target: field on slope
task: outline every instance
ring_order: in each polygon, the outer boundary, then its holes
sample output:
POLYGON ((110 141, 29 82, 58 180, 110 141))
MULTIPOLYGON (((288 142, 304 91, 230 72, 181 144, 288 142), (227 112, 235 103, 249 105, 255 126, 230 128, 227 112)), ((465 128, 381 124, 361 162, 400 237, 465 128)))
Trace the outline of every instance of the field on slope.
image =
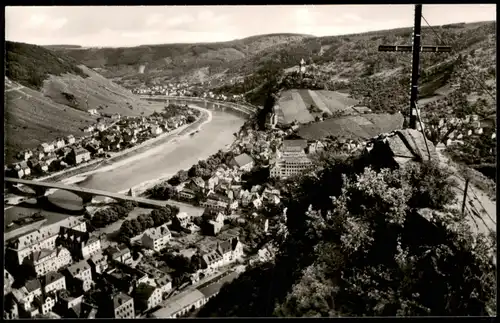
POLYGON ((307 123, 313 121, 316 116, 320 116, 324 113, 330 114, 341 112, 351 114, 358 114, 352 107, 359 102, 351 98, 344 94, 335 91, 300 89, 293 89, 291 90, 283 91, 280 96, 278 103, 279 107, 278 112, 278 122, 286 124, 292 123, 295 120, 300 123, 307 123), (317 107, 316 112, 309 111, 311 106, 317 107))
POLYGON ((149 114, 154 112, 148 102, 141 100, 129 91, 119 86, 84 66, 76 66, 73 61, 41 47, 27 44, 8 43, 7 64, 7 75, 4 90, 5 162, 9 163, 15 160, 15 156, 20 150, 36 148, 40 143, 53 140, 58 137, 72 134, 78 136, 83 135, 82 128, 96 122, 96 117, 90 116, 86 109, 96 109, 103 115, 118 113, 122 115, 132 115, 149 114), (57 75, 49 74, 53 67, 57 75), (34 73, 36 77, 29 78, 30 73, 34 73), (18 63, 23 61, 24 65, 18 63))
POLYGON ((340 117, 326 120, 321 122, 317 122, 301 127, 298 132, 299 137, 309 140, 319 140, 328 136, 332 136, 341 139, 366 140, 382 133, 387 133, 397 129, 401 129, 403 125, 403 114, 395 113, 397 114, 366 114, 340 117))

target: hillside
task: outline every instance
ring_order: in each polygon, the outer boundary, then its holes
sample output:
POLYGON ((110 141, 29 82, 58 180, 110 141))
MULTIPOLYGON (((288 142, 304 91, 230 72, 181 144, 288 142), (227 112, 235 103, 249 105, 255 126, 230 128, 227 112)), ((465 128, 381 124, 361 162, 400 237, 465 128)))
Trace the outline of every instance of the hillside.
POLYGON ((99 68, 102 74, 109 78, 115 79, 131 87, 138 82, 170 79, 175 78, 197 82, 201 80, 200 74, 210 77, 223 72, 235 62, 244 60, 269 48, 302 40, 312 36, 293 34, 271 34, 257 36, 226 42, 190 44, 145 45, 136 47, 124 48, 97 48, 83 49, 50 47, 61 52, 92 68, 99 68), (146 66, 143 74, 139 72, 141 65, 146 66))
POLYGON ((7 42, 5 96, 4 94, 5 146, 6 162, 12 162, 16 153, 22 149, 35 148, 41 143, 71 134, 79 136, 83 135, 82 128, 86 125, 96 122, 97 117, 88 115, 87 109, 96 109, 103 114, 119 113, 123 115, 139 115, 144 112, 149 114, 153 111, 146 102, 140 100, 128 90, 123 88, 84 66, 77 66, 73 60, 57 53, 35 45, 7 42))
MULTIPOLYGON (((64 53, 92 68, 101 68, 100 72, 127 86, 133 86, 145 81, 150 82, 176 78, 193 82, 208 81, 218 85, 229 84, 233 81, 251 77, 256 71, 270 67, 282 70, 293 69, 303 57, 307 61, 311 69, 316 69, 318 76, 331 88, 353 88, 353 94, 358 95, 360 90, 379 92, 380 85, 364 84, 362 80, 389 81, 391 86, 402 85, 406 94, 411 66, 411 53, 379 53, 377 47, 383 44, 391 44, 398 45, 411 43, 412 28, 400 28, 352 35, 318 37, 285 34, 256 36, 230 42, 203 44, 177 44, 146 46, 126 48, 78 49, 65 49, 64 53), (140 65, 145 65, 144 74, 139 73, 140 65)), ((457 24, 430 27, 422 26, 422 45, 440 44, 451 45, 454 51, 449 54, 425 53, 421 55, 422 66, 421 97, 431 97, 440 88, 457 80, 451 78, 455 61, 460 54, 464 58, 474 58, 479 71, 494 67, 496 55, 495 36, 496 22, 480 22, 479 23, 457 24)), ((247 79, 237 92, 244 93, 262 84, 265 79, 247 79)), ((399 86, 392 96, 399 102, 399 86)), ((494 73, 486 73, 487 79, 495 79, 494 73)), ((387 92, 379 97, 392 97, 387 92)))

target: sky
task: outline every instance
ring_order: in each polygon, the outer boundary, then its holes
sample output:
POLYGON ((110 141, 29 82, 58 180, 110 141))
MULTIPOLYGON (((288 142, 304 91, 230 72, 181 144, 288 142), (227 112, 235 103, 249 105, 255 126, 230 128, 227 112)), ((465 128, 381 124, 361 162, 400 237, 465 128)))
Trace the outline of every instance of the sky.
MULTIPOLYGON (((39 6, 26 7, 20 6, 7 6, 5 16, 5 34, 7 40, 42 45, 66 44, 93 47, 126 47, 147 44, 187 43, 228 41, 260 34, 279 33, 297 33, 318 36, 331 36, 413 26, 414 5, 331 5, 239 6, 54 6, 49 7, 39 6)), ((431 25, 496 20, 496 4, 448 4, 446 5, 423 5, 423 15, 431 25)))

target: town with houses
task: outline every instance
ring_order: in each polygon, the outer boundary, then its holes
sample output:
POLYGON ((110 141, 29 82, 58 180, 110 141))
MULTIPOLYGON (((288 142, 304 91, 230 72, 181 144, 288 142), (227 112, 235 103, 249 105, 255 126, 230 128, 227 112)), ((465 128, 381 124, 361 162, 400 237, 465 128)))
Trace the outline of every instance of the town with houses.
MULTIPOLYGON (((88 207, 84 216, 70 216, 63 219, 49 219, 38 214, 13 224, 5 234, 6 246, 6 265, 4 272, 5 319, 28 318, 171 318, 194 316, 199 309, 220 291, 223 284, 234 279, 249 265, 273 259, 276 251, 273 240, 281 231, 287 215, 281 202, 281 185, 283 181, 300 175, 313 167, 313 159, 333 146, 338 150, 350 153, 357 150, 370 153, 380 138, 363 141, 326 138, 315 140, 295 138, 300 125, 296 122, 286 125, 278 124, 277 106, 266 117, 265 130, 255 130, 248 126, 242 127, 230 147, 193 166, 188 172, 182 170, 168 181, 147 190, 142 195, 152 199, 171 200, 203 209, 198 215, 180 211, 174 207, 150 213, 151 223, 145 217, 123 222, 117 239, 112 241, 93 227, 100 213, 105 214, 108 206, 88 207), (266 179, 254 181, 257 173, 265 168, 269 175, 266 179), (155 219, 162 213, 169 214, 160 220, 155 219)), ((200 112, 186 107, 171 106, 168 117, 160 112, 149 116, 101 118, 96 124, 85 129, 86 136, 79 138, 72 136, 41 144, 38 150, 19 152, 19 162, 6 168, 6 174, 19 178, 33 178, 87 163, 95 159, 108 158, 116 153, 196 120, 200 112)), ((482 133, 482 126, 476 115, 439 123, 437 130, 444 133, 457 124, 467 126, 451 132, 446 145, 461 141, 463 137, 482 133)), ((187 84, 183 86, 156 86, 134 90, 138 94, 177 96, 193 96, 187 84)), ((398 136, 390 135, 382 139, 394 151, 400 151, 402 145, 398 136)), ((230 98, 207 92, 202 97, 217 100, 238 102, 238 97, 230 98)), ((404 132, 407 142, 419 141, 413 132, 404 132)), ((89 114, 100 115, 96 110, 89 110, 89 114)), ((135 208, 127 205, 127 213, 135 208)), ((418 131, 427 130, 420 125, 418 131)))
MULTIPOLYGON (((170 209, 168 217, 156 225, 142 225, 142 231, 120 235, 119 241, 108 241, 107 237, 91 230, 92 218, 108 206, 88 208, 84 216, 70 216, 63 219, 50 219, 36 214, 13 225, 5 234, 6 246, 6 263, 4 274, 5 319, 26 318, 171 318, 191 316, 219 291, 223 284, 232 280, 247 266, 256 262, 272 259, 275 251, 272 241, 286 217, 281 207, 280 181, 300 175, 313 166, 312 158, 331 145, 348 153, 357 150, 371 151, 373 147, 372 142, 290 139, 300 127, 295 123, 286 126, 278 125, 275 108, 266 118, 266 130, 260 131, 243 126, 232 145, 225 151, 219 151, 218 164, 201 170, 203 163, 193 166, 194 171, 181 171, 167 183, 159 184, 142 194, 151 198, 176 200, 205 210, 197 215, 170 209), (260 169, 269 169, 269 178, 263 182, 249 185, 251 177, 260 169), (273 218, 265 217, 266 210, 281 210, 273 218)), ((187 108, 166 119, 160 113, 146 117, 122 118, 118 115, 87 129, 88 136, 77 139, 72 136, 43 144, 35 151, 23 151, 18 155, 22 161, 8 170, 19 178, 44 174, 61 169, 54 164, 73 166, 127 148, 195 120, 198 114, 187 108)), ((475 125, 466 133, 453 133, 450 140, 459 140, 464 136, 480 133, 481 128, 476 116, 453 122, 475 125)), ((396 136, 384 138, 390 147, 397 150, 396 136)), ((441 131, 447 131, 445 123, 440 123, 441 131)), ((122 234, 131 221, 120 228, 122 234)), ((412 133, 407 133, 408 140, 414 140, 412 133)))
MULTIPOLYGON (((420 306, 418 292, 395 303, 382 294, 381 284, 371 276, 395 277, 359 272, 387 265, 367 260, 367 248, 378 242, 369 235, 387 237, 377 227, 395 227, 393 218, 383 225, 377 220, 380 215, 396 217, 386 210, 380 212, 376 201, 363 201, 358 215, 350 210, 353 199, 343 161, 372 168, 364 171, 378 174, 386 168, 404 169, 404 165, 438 161, 459 173, 449 148, 471 150, 469 141, 496 139, 496 122, 491 114, 468 110, 457 115, 434 117, 430 109, 421 109, 417 105, 417 97, 410 99, 411 117, 406 119, 401 112, 381 113, 376 105, 326 85, 324 90, 314 82, 318 71, 311 57, 288 69, 283 80, 266 80, 269 84, 235 75, 220 83, 216 76, 210 82, 185 82, 177 78, 120 80, 129 85, 148 80, 130 91, 148 103, 166 102, 163 110, 148 115, 103 114, 103 107, 88 108, 84 112, 95 118, 95 123, 87 123, 80 133, 42 143, 35 149, 18 151, 15 160, 4 167, 4 319, 102 319, 197 318, 216 307, 221 315, 220 301, 229 303, 233 290, 253 288, 247 304, 237 303, 235 312, 271 302, 254 302, 268 292, 268 286, 285 285, 295 279, 287 293, 269 291, 270 301, 282 293, 287 303, 267 305, 266 313, 314 313, 318 317, 346 314, 336 308, 350 307, 338 300, 357 294, 351 303, 378 304, 379 313, 391 313, 390 307, 406 308, 396 313, 407 316, 420 306), (372 234, 365 234, 371 240, 361 248, 353 242, 368 221, 355 223, 370 206, 377 210, 372 234), (325 231, 322 226, 342 226, 338 256, 325 237, 336 230, 325 231), (210 156, 182 170, 175 155, 210 156), (342 272, 343 289, 351 291, 338 298, 334 285, 328 286, 335 272, 342 272), (104 180, 125 185, 119 178, 127 178, 126 190, 117 193, 107 187, 105 192, 97 183, 104 180), (190 130, 203 122, 215 124, 216 150, 211 145, 210 131, 190 130), (131 170, 150 168, 158 172, 144 176, 138 186, 131 170), (333 210, 318 209, 311 200, 338 201, 333 210), (170 149, 159 146, 169 144, 170 137, 190 142, 181 148, 170 149), (53 202, 60 198, 53 191, 67 191, 68 209, 53 202), (314 189, 329 191, 334 186, 348 203, 327 193, 324 197, 314 189), (294 207, 306 216, 288 223, 294 207), (176 166, 177 173, 165 175, 161 164, 176 166), (256 103, 254 94, 267 91, 265 103, 256 103), (377 287, 372 292, 360 292, 358 283, 377 287), (219 145, 221 134, 233 134, 230 140, 219 145), (286 272, 287 283, 275 275, 286 272), (265 284, 251 280, 264 275, 265 284), (133 155, 133 167, 123 161, 133 155), (143 153, 155 144, 154 154, 143 153), (288 268, 301 263, 300 270, 288 268), (402 121, 417 120, 411 126, 402 121), (63 181, 77 179, 77 185, 63 181), (258 86, 247 91, 248 83, 258 86), (337 264, 339 258, 350 266, 337 264), (351 268, 352 274, 338 268, 351 268), (357 277, 350 282, 343 276, 357 277), (300 221, 308 222, 305 226, 297 225, 300 221), (330 257, 322 257, 318 249, 330 257), (226 114, 227 124, 220 115, 226 114)), ((453 184, 464 196, 459 202, 462 216, 473 214, 477 217, 467 222, 475 233, 488 230, 497 237, 485 220, 491 204, 476 183, 485 177, 473 178, 478 175, 464 174, 464 183, 453 184), (468 189, 476 198, 469 198, 468 189)), ((351 181, 356 190, 366 190, 371 199, 375 194, 373 187, 362 185, 375 183, 397 193, 416 183, 412 189, 429 195, 415 195, 415 200, 432 200, 424 185, 443 186, 435 175, 433 180, 410 179, 394 189, 383 176, 373 180, 366 175, 349 174, 358 179, 351 181)), ((404 214, 411 225, 454 226, 433 216, 444 209, 425 206, 425 210, 398 199, 406 194, 387 195, 398 203, 395 209, 408 207, 409 210, 394 212, 404 214)), ((433 246, 421 258, 428 257, 433 268, 400 274, 402 260, 390 257, 403 282, 433 270, 445 281, 461 275, 442 273, 439 266, 448 265, 443 257, 444 247, 448 248, 444 238, 442 250, 433 246)), ((464 270, 472 273, 464 280, 465 291, 474 289, 471 299, 479 299, 472 278, 478 261, 471 256, 464 270)), ((413 260, 398 241, 408 233, 397 232, 398 252, 406 252, 406 264, 424 264, 413 260)), ((472 237, 476 246, 477 236, 452 228, 463 241, 472 237)), ((441 306, 453 308, 452 284, 440 289, 447 289, 448 304, 441 306)), ((465 254, 458 247, 444 257, 462 259, 465 254)), ((475 306, 462 295, 458 303, 463 302, 464 312, 475 306)), ((491 145, 484 147, 494 157, 497 151, 491 145)), ((461 91, 460 84, 450 84, 451 89, 461 91)), ((139 74, 144 74, 145 65, 140 65, 139 74)), ((422 235, 408 240, 423 241, 422 235)), ((383 240, 382 249, 392 243, 383 240)), ((382 205, 394 203, 388 199, 382 205)))
MULTIPOLYGON (((106 210, 107 206, 88 208, 84 216, 71 216, 60 219, 50 219, 37 214, 14 223, 5 234, 6 246, 6 266, 4 270, 4 296, 7 300, 3 318, 99 318, 182 317, 191 315, 217 293, 225 282, 231 281, 249 264, 273 258, 274 251, 272 238, 283 218, 270 219, 262 215, 266 209, 281 207, 280 190, 272 185, 277 181, 299 175, 313 165, 309 157, 325 148, 327 143, 319 141, 311 142, 299 139, 284 139, 298 130, 296 124, 283 130, 276 126, 276 116, 268 118, 266 131, 258 131, 243 127, 231 147, 221 154, 228 158, 200 176, 193 176, 173 186, 169 198, 201 208, 203 212, 198 215, 169 210, 170 216, 155 225, 142 225, 143 231, 120 235, 119 241, 108 241, 107 237, 92 229, 93 217, 106 210), (245 187, 244 177, 261 168, 268 168, 271 176, 268 182, 245 187)), ((70 156, 68 166, 83 163, 100 154, 119 150, 183 124, 191 115, 188 110, 185 115, 162 120, 160 116, 129 118, 114 117, 108 127, 99 127, 87 138, 43 144, 38 151, 32 152, 38 160, 51 156, 70 156)), ((32 155, 23 151, 24 164, 34 165, 32 155)), ((24 168, 19 168, 17 177, 27 176, 24 168)), ((125 220, 120 231, 125 231, 125 220)))
POLYGON ((147 95, 152 96, 156 95, 172 97, 198 97, 206 99, 211 99, 221 101, 240 103, 245 102, 244 95, 233 95, 217 94, 212 91, 205 89, 207 85, 201 84, 191 84, 184 82, 182 83, 169 83, 162 85, 142 86, 132 90, 133 93, 139 95, 147 95))
MULTIPOLYGON (((103 158, 109 157, 113 154, 138 145, 150 139, 169 132, 186 124, 194 122, 199 116, 199 110, 172 105, 166 108, 171 116, 167 117, 162 113, 155 113, 149 116, 129 117, 123 117, 118 114, 114 114, 108 117, 100 117, 94 125, 87 126, 83 130, 86 135, 79 138, 70 135, 65 138, 59 138, 52 142, 41 143, 37 150, 21 150, 17 155, 18 162, 5 166, 4 172, 9 177, 30 179, 50 175, 60 171, 68 170, 75 166, 85 164, 92 161, 96 162, 103 158)), ((96 109, 92 109, 87 112, 92 115, 99 115, 96 109)))

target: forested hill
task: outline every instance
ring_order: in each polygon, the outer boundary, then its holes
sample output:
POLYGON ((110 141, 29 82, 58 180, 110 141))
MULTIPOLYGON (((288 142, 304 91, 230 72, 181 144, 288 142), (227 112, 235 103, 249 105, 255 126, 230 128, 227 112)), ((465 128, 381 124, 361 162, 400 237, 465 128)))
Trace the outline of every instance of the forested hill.
POLYGON ((121 48, 93 48, 81 49, 52 47, 52 49, 60 51, 72 57, 83 64, 92 68, 98 68, 106 77, 115 79, 129 85, 139 82, 169 79, 175 77, 195 81, 203 80, 206 76, 210 78, 219 73, 224 74, 226 69, 237 61, 246 59, 250 56, 255 55, 267 49, 284 44, 288 44, 312 37, 311 35, 285 34, 275 34, 261 35, 227 42, 209 43, 185 44, 145 45, 135 47, 121 48), (139 66, 146 66, 143 74, 139 72, 139 66))
MULTIPOLYGON (((269 66, 285 69, 296 67, 302 58, 309 64, 314 64, 333 81, 348 81, 361 76, 380 76, 393 78, 411 66, 411 53, 380 53, 377 49, 380 44, 402 45, 411 43, 412 28, 401 28, 351 35, 316 37, 306 35, 282 34, 262 35, 223 43, 148 45, 128 48, 62 49, 64 53, 92 68, 99 68, 105 76, 131 87, 140 83, 177 79, 192 82, 210 82, 220 85, 225 83, 230 84, 269 66), (138 72, 141 65, 145 65, 144 74, 138 72)), ((456 24, 428 27, 424 25, 422 29, 422 44, 427 45, 449 45, 453 47, 453 54, 423 54, 421 58, 423 71, 436 66, 461 53, 466 56, 473 50, 483 58, 477 64, 495 66, 495 46, 496 30, 496 22, 479 22, 466 24, 456 24)))
POLYGON ((472 238, 470 230, 460 212, 445 209, 454 198, 446 171, 432 164, 415 164, 400 170, 370 170, 360 158, 340 159, 331 156, 322 164, 324 169, 315 176, 304 176, 300 181, 292 180, 282 189, 287 216, 282 218, 274 238, 278 248, 275 260, 253 265, 231 283, 223 287, 218 295, 207 303, 199 312, 198 317, 286 317, 391 316, 462 316, 496 315, 496 269, 488 255, 488 248, 496 248, 496 236, 472 238))

